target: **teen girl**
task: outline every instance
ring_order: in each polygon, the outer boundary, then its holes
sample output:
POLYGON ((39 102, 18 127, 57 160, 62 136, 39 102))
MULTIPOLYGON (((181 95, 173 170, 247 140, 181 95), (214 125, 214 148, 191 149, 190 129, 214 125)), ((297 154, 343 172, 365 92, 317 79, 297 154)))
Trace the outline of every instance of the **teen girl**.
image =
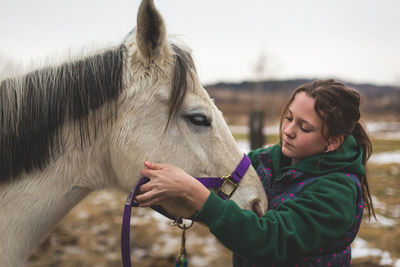
POLYGON ((370 215, 374 213, 366 176, 365 165, 371 153, 371 143, 360 122, 360 95, 335 80, 319 80, 299 87, 292 94, 283 111, 280 124, 280 143, 271 147, 258 149, 249 153, 252 164, 260 177, 269 201, 268 211, 260 219, 251 211, 240 209, 232 200, 223 200, 181 169, 170 165, 145 162, 146 167, 141 173, 152 180, 141 187, 142 194, 137 197, 137 201, 146 207, 157 204, 168 198, 181 198, 197 209, 196 218, 207 225, 212 233, 228 248, 234 252, 233 263, 234 267, 255 266, 349 266, 351 261, 351 250, 350 245, 358 233, 364 210, 370 215))

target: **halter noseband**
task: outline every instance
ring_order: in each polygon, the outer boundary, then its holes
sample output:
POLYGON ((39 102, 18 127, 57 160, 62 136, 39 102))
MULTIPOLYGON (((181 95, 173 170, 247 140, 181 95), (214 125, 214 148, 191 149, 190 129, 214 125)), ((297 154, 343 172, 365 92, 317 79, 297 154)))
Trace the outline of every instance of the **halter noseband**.
MULTIPOLYGON (((240 181, 248 169, 251 163, 251 162, 245 153, 242 159, 232 174, 219 177, 204 177, 196 178, 199 182, 203 184, 206 188, 214 190, 222 199, 229 199, 233 194, 237 188, 240 181)), ((131 267, 130 250, 130 229, 131 207, 137 207, 138 203, 134 202, 134 198, 138 193, 140 186, 148 182, 150 179, 146 177, 142 177, 129 194, 125 203, 122 223, 121 238, 121 248, 123 267, 131 267)), ((176 221, 177 219, 160 206, 151 206, 152 209, 167 217, 176 221)))

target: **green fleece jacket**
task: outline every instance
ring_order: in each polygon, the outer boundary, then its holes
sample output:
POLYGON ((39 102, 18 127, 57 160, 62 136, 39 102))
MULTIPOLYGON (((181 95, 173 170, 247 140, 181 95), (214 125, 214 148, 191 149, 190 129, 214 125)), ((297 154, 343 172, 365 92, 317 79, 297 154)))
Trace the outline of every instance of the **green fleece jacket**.
POLYGON ((279 180, 282 174, 290 168, 301 171, 307 175, 320 177, 308 184, 297 198, 286 200, 275 210, 268 210, 262 218, 258 218, 252 211, 241 209, 233 200, 222 200, 213 191, 203 206, 196 216, 198 220, 206 224, 219 241, 232 251, 253 262, 272 263, 280 263, 299 256, 304 255, 329 244, 343 235, 355 219, 357 190, 356 184, 343 173, 348 172, 360 176, 365 175, 365 169, 362 163, 362 151, 350 135, 336 151, 325 154, 320 154, 308 157, 291 166, 285 166, 285 162, 290 162, 281 152, 281 146, 277 145, 264 149, 259 149, 248 153, 253 165, 257 170, 259 163, 258 154, 268 149, 271 153, 273 168, 273 179, 279 180))

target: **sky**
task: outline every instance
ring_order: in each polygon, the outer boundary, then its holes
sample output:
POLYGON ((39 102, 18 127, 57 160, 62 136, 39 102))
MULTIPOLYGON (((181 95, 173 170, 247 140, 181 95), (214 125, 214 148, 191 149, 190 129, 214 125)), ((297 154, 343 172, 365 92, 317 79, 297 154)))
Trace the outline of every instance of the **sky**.
MULTIPOLYGON (((191 48, 201 81, 205 84, 223 81, 230 82, 259 79, 334 78, 349 82, 372 83, 379 85, 400 85, 400 0, 246 0, 155 0, 155 4, 163 16, 166 24, 168 34, 191 48), (264 65, 261 71, 256 71, 256 65, 264 65)), ((62 56, 71 50, 87 49, 107 44, 118 44, 136 25, 136 16, 140 0, 0 0, 0 57, 22 63, 31 63, 52 55, 62 56)))

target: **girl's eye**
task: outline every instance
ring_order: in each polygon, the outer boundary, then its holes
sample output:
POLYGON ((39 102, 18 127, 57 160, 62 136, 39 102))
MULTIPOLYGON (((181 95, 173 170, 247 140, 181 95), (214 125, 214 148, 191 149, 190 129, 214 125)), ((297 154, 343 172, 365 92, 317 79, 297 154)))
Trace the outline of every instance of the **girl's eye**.
POLYGON ((311 132, 311 131, 302 127, 299 128, 304 132, 307 133, 311 132))
POLYGON ((294 119, 292 118, 287 116, 284 118, 290 122, 294 119))
POLYGON ((189 114, 191 115, 186 115, 185 118, 187 119, 193 124, 197 126, 202 126, 207 127, 211 126, 211 123, 205 115, 201 114, 189 114))

